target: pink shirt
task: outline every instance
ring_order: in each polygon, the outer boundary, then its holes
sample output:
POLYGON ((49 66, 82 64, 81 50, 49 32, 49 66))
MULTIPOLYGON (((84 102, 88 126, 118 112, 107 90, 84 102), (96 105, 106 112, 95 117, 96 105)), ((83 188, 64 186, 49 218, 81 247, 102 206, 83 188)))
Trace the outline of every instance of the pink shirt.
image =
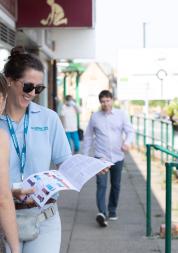
POLYGON ((121 149, 123 144, 129 144, 133 141, 134 135, 134 131, 128 116, 124 110, 118 109, 113 108, 111 112, 106 112, 100 111, 93 113, 88 124, 84 137, 83 150, 84 155, 88 155, 91 147, 94 147, 94 156, 97 157, 103 158, 114 163, 120 161, 124 159, 124 153, 121 149))

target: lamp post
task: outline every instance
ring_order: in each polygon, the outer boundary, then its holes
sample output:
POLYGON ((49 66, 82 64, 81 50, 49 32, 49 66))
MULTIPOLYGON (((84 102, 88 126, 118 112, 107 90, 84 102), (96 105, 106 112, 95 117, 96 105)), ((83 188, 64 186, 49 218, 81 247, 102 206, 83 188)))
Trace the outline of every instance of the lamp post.
POLYGON ((163 82, 166 77, 167 77, 167 73, 166 70, 162 69, 158 70, 158 72, 156 74, 157 78, 161 81, 161 99, 163 99, 163 94, 164 96, 163 91, 163 82))
MULTIPOLYGON (((148 117, 149 111, 149 99, 148 95, 149 89, 149 83, 146 83, 145 94, 144 109, 144 113, 146 118, 148 117)), ((145 22, 143 22, 143 48, 146 48, 146 27, 147 23, 145 22)))
POLYGON ((146 27, 147 23, 145 22, 143 22, 143 48, 146 48, 146 27))

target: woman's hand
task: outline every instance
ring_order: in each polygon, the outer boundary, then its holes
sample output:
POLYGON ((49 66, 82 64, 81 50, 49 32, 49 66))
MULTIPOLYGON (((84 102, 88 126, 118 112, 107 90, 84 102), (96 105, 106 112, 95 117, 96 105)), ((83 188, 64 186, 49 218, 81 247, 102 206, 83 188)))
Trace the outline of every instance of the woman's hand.
POLYGON ((18 189, 12 189, 12 194, 15 199, 22 201, 27 204, 30 204, 34 202, 31 198, 28 198, 31 196, 29 195, 35 192, 35 189, 34 188, 24 189, 20 188, 18 189))
MULTIPOLYGON (((96 175, 102 175, 103 173, 103 175, 107 173, 108 173, 108 172, 110 168, 111 167, 107 167, 105 168, 96 175)), ((98 158, 102 161, 105 161, 107 159, 103 158, 98 158)))
POLYGON ((104 169, 98 173, 98 175, 102 175, 103 173, 103 175, 107 173, 108 173, 108 172, 110 168, 111 167, 108 167, 104 169))

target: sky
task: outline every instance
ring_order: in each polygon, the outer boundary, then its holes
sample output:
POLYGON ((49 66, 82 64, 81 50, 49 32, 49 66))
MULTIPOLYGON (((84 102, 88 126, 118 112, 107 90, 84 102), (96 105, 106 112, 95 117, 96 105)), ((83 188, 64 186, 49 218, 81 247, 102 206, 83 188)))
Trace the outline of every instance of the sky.
POLYGON ((106 0, 96 0, 96 51, 97 59, 108 62, 115 66, 117 65, 118 51, 120 49, 143 48, 143 23, 146 23, 145 34, 145 46, 148 48, 178 48, 178 34, 177 29, 178 21, 178 17, 177 13, 178 9, 178 0, 106 0))

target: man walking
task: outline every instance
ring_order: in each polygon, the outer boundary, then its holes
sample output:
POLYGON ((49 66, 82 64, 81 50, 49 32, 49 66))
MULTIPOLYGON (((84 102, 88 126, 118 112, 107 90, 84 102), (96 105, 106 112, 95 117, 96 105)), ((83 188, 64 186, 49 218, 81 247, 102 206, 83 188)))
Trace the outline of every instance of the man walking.
POLYGON ((97 185, 96 198, 97 205, 99 212, 96 217, 96 221, 101 227, 105 227, 108 225, 107 221, 107 217, 111 220, 117 220, 117 209, 120 191, 121 175, 124 159, 124 153, 128 151, 131 143, 133 139, 134 133, 133 128, 126 113, 122 110, 113 108, 113 97, 111 92, 107 90, 103 90, 99 95, 99 99, 101 107, 100 111, 93 113, 88 124, 84 137, 83 150, 84 155, 88 155, 91 147, 94 147, 94 153, 96 158, 103 159, 113 162, 114 165, 109 169, 110 175, 110 181, 111 185, 109 198, 108 205, 106 205, 105 197, 106 197, 107 182, 108 172, 104 171, 97 175, 96 181, 97 185))

